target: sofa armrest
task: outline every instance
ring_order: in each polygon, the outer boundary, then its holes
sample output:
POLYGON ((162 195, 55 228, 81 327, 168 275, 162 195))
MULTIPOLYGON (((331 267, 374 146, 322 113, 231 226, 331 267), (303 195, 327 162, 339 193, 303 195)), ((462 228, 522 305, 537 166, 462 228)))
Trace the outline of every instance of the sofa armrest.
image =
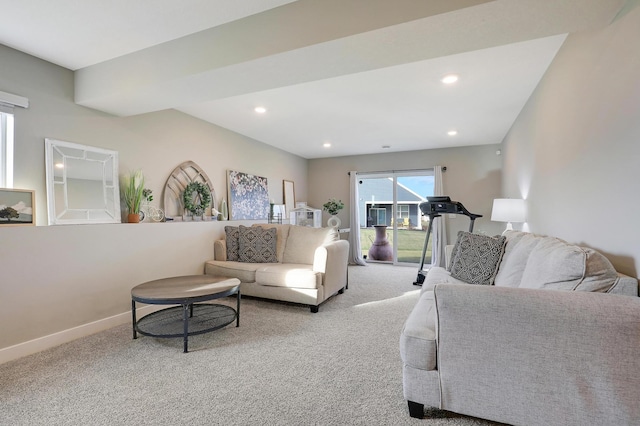
POLYGON ((225 261, 227 260, 226 249, 226 240, 216 240, 214 243, 214 259, 217 260, 221 261, 225 261))
POLYGON ((640 299, 608 294, 464 285, 437 285, 434 290, 437 315, 437 332, 438 368, 442 389, 441 408, 514 424, 607 424, 614 417, 619 424, 635 424, 640 418, 640 409, 637 403, 637 391, 640 387, 640 357, 636 356, 640 343, 640 299))
POLYGON ((324 274, 325 298, 335 293, 347 285, 347 274, 349 243, 345 240, 337 240, 321 246, 315 250, 313 270, 324 274))

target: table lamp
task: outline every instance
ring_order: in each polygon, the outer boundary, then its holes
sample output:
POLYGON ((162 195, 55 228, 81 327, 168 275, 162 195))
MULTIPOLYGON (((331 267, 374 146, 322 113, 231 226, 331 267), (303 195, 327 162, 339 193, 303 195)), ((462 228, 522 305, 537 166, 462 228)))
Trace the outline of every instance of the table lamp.
POLYGON ((513 228, 511 222, 525 222, 525 200, 521 199, 494 199, 491 218, 492 221, 507 222, 506 230, 512 230, 513 228))

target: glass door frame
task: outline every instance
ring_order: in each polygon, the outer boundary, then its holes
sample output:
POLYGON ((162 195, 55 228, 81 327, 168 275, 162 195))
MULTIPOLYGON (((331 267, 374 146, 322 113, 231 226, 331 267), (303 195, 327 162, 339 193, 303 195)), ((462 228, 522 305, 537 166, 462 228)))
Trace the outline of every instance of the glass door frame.
MULTIPOLYGON (((387 178, 391 179, 392 185, 392 206, 391 210, 392 224, 391 228, 392 232, 392 237, 391 241, 393 252, 393 261, 389 262, 385 261, 373 261, 367 258, 367 262, 373 262, 390 263, 394 265, 409 266, 413 267, 417 263, 407 262, 402 262, 398 261, 398 220, 397 216, 398 208, 398 178, 417 176, 434 176, 434 167, 425 169, 400 171, 386 171, 380 172, 358 173, 358 179, 382 179, 387 178)), ((426 200, 426 196, 434 194, 419 195, 426 200)), ((366 210, 365 211, 365 228, 367 227, 366 220, 366 210)), ((422 217, 418 208, 418 218, 422 217)), ((357 232, 360 233, 360 228, 357 232)), ((366 202, 364 208, 366 209, 366 202)), ((422 244, 420 248, 422 251, 422 244)))

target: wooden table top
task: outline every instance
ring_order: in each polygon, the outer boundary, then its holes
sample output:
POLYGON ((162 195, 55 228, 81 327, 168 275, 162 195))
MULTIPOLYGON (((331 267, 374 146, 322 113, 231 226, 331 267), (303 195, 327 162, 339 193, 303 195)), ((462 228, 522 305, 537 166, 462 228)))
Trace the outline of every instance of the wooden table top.
POLYGON ((240 285, 240 280, 236 278, 219 277, 203 274, 205 275, 198 275, 180 276, 161 279, 146 282, 132 288, 131 292, 132 298, 149 300, 160 299, 158 300, 176 299, 180 300, 194 298, 222 293, 229 291, 240 285))

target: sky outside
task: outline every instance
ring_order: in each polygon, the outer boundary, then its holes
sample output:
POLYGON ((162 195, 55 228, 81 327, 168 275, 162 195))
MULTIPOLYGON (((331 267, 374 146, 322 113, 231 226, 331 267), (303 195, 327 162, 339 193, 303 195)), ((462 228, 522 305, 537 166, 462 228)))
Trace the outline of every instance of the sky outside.
POLYGON ((410 176, 408 177, 398 177, 397 179, 398 183, 402 184, 419 195, 425 198, 429 196, 433 195, 434 185, 434 176, 410 176))

